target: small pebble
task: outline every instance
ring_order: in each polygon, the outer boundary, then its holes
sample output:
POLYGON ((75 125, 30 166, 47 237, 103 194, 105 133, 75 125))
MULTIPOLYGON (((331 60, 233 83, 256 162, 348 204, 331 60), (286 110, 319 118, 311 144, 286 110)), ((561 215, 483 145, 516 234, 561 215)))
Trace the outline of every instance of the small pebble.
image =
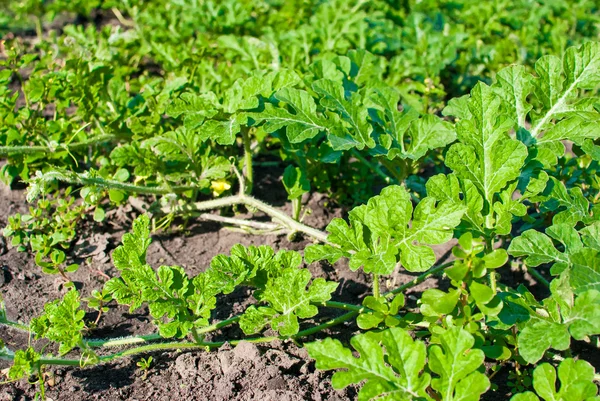
POLYGON ((2 286, 8 282, 10 281, 11 277, 10 273, 8 270, 7 266, 4 266, 4 265, 0 267, 0 286, 2 286))

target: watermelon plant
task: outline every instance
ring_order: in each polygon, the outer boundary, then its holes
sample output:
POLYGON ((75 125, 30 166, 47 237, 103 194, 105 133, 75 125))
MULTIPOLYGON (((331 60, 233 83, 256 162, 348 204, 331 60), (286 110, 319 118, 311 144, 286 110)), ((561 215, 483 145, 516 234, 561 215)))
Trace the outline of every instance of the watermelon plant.
POLYGON ((7 158, 1 170, 6 184, 26 181, 29 214, 14 214, 3 231, 16 249, 35 253, 35 263, 46 273, 60 275, 68 290, 27 323, 13 321, 1 305, 0 324, 28 333, 35 342, 17 351, 0 342, 0 358, 13 362, 7 379, 37 382, 42 399, 46 392, 46 368, 57 365, 85 368, 137 355, 145 378, 155 352, 174 350, 211 350, 228 344, 292 341, 305 347, 318 369, 332 371, 331 384, 337 390, 355 384, 358 400, 480 400, 496 390, 499 371, 532 379, 511 391, 512 400, 597 400, 596 367, 572 350, 583 344, 596 349, 600 332, 600 98, 600 45, 597 41, 598 9, 594 2, 526 2, 393 2, 381 1, 203 2, 182 14, 179 2, 20 3, 7 9, 19 24, 34 24, 40 40, 36 44, 13 38, 2 43, 0 155, 7 158), (181 266, 151 266, 146 259, 152 231, 173 229, 191 218, 217 222, 254 235, 281 235, 313 241, 301 251, 236 244, 228 253, 214 257, 203 272, 192 276, 181 266), (117 273, 85 299, 69 280, 79 266, 67 257, 82 222, 108 220, 107 213, 128 203, 141 213, 111 256, 117 273), (157 329, 153 334, 95 339, 94 330, 104 312, 119 306, 148 311, 157 329), (314 262, 365 273, 371 284, 369 294, 353 303, 337 301, 341 283, 314 276, 308 266, 314 262), (325 228, 306 225, 303 195, 315 190, 351 209, 344 218, 333 218, 325 228), (258 167, 279 167, 291 214, 261 200, 255 186, 258 167), (115 26, 68 25, 60 35, 43 35, 43 23, 71 12, 86 16, 103 8, 119 22, 115 26), (227 294, 245 288, 249 301, 241 312, 222 319, 214 318, 227 294), (511 268, 526 271, 545 291, 546 297, 535 296, 526 283, 505 283, 511 268), (448 285, 425 290, 414 300, 405 293, 435 274, 448 285), (218 342, 205 338, 234 326, 241 335, 218 342), (344 343, 328 329, 345 324, 352 338, 344 343), (387 279, 400 270, 416 278, 399 286, 387 279), (451 254, 437 259, 435 246, 451 247, 451 254), (98 310, 96 322, 87 318, 86 309, 98 310), (150 62, 160 64, 161 74, 151 73, 150 62), (55 344, 50 353, 37 344, 55 344), (481 15, 490 16, 482 28, 481 15))

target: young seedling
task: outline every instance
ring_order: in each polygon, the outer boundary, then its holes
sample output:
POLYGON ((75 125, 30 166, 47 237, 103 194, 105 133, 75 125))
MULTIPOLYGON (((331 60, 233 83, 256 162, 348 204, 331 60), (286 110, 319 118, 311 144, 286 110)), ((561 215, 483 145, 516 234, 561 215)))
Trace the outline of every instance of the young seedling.
POLYGON ((151 367, 153 360, 153 358, 154 357, 150 356, 146 358, 142 357, 136 364, 136 365, 142 372, 142 380, 146 380, 148 374, 151 367))

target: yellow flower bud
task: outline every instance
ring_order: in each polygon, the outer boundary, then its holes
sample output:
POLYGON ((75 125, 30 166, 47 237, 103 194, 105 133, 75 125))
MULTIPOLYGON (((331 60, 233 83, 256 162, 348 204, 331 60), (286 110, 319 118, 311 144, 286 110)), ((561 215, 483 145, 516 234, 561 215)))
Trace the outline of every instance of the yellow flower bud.
POLYGON ((211 182, 211 188, 213 191, 213 195, 216 197, 223 193, 231 188, 231 184, 227 181, 222 179, 214 181, 211 182))

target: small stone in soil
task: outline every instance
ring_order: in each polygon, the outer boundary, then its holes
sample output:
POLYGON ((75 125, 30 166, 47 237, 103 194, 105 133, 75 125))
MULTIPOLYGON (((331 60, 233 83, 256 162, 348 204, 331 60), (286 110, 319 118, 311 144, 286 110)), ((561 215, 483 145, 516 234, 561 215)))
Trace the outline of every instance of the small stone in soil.
POLYGON ((3 266, 0 267, 0 286, 2 286, 6 283, 10 282, 11 278, 11 275, 7 268, 8 267, 3 265, 3 266))

